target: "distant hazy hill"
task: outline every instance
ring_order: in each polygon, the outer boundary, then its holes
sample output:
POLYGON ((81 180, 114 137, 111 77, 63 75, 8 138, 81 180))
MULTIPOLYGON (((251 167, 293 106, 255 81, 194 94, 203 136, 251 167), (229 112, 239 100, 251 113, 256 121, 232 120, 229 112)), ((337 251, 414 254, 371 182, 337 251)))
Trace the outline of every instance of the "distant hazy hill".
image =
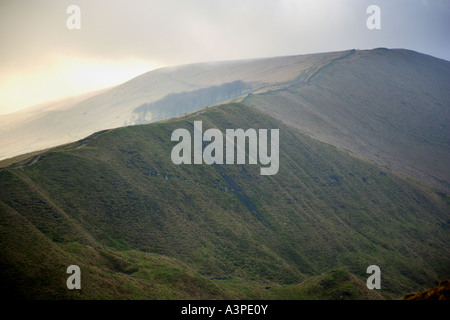
POLYGON ((396 171, 406 174, 449 194, 450 190, 450 90, 450 62, 407 50, 376 49, 365 51, 350 51, 239 61, 204 63, 153 70, 105 92, 67 101, 63 104, 50 104, 36 112, 36 108, 7 116, 0 116, 0 159, 75 141, 100 130, 172 118, 212 104, 230 100, 241 101, 281 120, 303 132, 320 140, 355 153, 396 171))
POLYGON ((48 151, 0 171, 0 289, 12 296, 34 298, 297 298, 330 299, 400 297, 407 292, 420 290, 448 277, 450 270, 449 230, 450 214, 448 196, 399 177, 395 173, 307 136, 265 114, 241 104, 231 104, 206 109, 196 114, 167 121, 100 132, 84 140, 48 151), (177 127, 192 131, 193 120, 202 120, 204 128, 263 128, 280 130, 280 170, 275 176, 260 176, 259 165, 173 165, 170 156, 172 147, 171 134, 177 127), (376 264, 382 269, 382 291, 369 293, 364 286, 367 266, 376 264), (82 272, 82 290, 74 292, 66 289, 66 267, 71 264, 80 265, 82 272))
POLYGON ((10 115, 0 116, 0 159, 6 158, 78 140, 100 130, 171 118, 209 105, 216 102, 220 102, 233 98, 238 91, 228 91, 227 85, 239 80, 246 86, 241 88, 240 95, 263 88, 276 86, 281 83, 294 80, 300 72, 340 55, 340 53, 325 53, 321 54, 251 60, 204 63, 158 69, 144 74, 116 87, 96 94, 91 94, 45 104, 21 111, 10 115), (178 100, 172 94, 187 93, 178 100), (182 104, 173 106, 178 101, 182 101, 182 104))
POLYGON ((375 49, 368 51, 349 51, 338 58, 319 65, 299 76, 297 80, 284 88, 249 96, 243 102, 259 109, 320 140, 356 153, 394 170, 411 176, 450 194, 450 62, 406 50, 375 49))

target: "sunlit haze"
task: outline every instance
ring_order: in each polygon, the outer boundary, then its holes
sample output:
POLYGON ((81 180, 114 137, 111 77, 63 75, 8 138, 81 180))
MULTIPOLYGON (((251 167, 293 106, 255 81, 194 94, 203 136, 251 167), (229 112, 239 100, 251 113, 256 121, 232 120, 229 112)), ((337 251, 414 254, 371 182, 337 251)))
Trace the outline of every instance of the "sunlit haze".
POLYGON ((6 79, 3 78, 0 84, 2 94, 0 103, 0 109, 2 114, 10 113, 20 109, 63 97, 79 94, 120 84, 132 78, 150 70, 155 69, 155 66, 145 61, 134 61, 120 60, 116 61, 98 60, 92 60, 64 57, 62 57, 54 61, 51 65, 41 66, 31 73, 22 72, 12 73, 10 78, 6 79))
POLYGON ((143 73, 159 67, 199 62, 302 54, 353 49, 369 49, 381 47, 410 49, 445 59, 450 60, 450 44, 447 33, 450 28, 450 2, 442 0, 388 0, 375 1, 381 8, 381 30, 369 30, 366 26, 367 15, 366 8, 375 2, 366 0, 287 0, 279 1, 257 0, 175 0, 171 1, 117 0, 38 0, 34 1, 12 0, 1 0, 0 5, 0 36, 2 47, 0 54, 0 114, 5 114, 61 97, 83 93, 119 84, 143 73), (65 11, 72 4, 79 6, 81 13, 81 30, 69 30, 66 25, 69 14, 65 11))

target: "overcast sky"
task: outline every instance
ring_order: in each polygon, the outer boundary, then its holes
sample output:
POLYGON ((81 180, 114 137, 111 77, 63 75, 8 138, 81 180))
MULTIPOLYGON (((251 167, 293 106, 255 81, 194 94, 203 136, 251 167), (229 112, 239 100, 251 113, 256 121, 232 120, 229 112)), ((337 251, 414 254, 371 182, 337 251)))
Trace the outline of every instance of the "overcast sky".
POLYGON ((378 47, 406 48, 450 60, 450 0, 260 0, 153 0, 0 0, 0 115, 60 97, 86 92, 121 83, 145 72, 159 67, 197 62, 290 55, 353 49, 370 49, 378 47), (367 6, 377 4, 381 10, 381 30, 369 30, 366 26, 366 21, 370 15, 366 13, 367 6), (81 30, 69 30, 65 24, 70 14, 66 13, 67 6, 78 5, 81 11, 81 30))

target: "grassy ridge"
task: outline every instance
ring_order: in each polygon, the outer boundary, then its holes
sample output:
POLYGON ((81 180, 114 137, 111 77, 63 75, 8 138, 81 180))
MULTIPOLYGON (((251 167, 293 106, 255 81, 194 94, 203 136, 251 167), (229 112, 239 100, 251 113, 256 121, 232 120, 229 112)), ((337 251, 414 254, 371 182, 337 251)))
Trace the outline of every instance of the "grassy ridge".
MULTIPOLYGON (((30 297, 73 297, 76 293, 66 292, 64 267, 76 262, 92 271, 79 298, 246 298, 260 296, 265 298, 288 297, 291 290, 311 293, 310 297, 338 298, 320 291, 297 289, 296 284, 335 269, 346 269, 363 282, 367 265, 376 264, 382 269, 384 297, 396 297, 449 276, 450 254, 448 247, 449 206, 447 197, 405 180, 380 167, 354 157, 327 144, 320 143, 245 105, 232 104, 203 110, 190 116, 153 124, 109 130, 86 143, 76 143, 47 151, 32 165, 0 170, 2 279, 13 279, 5 284, 30 297), (192 130, 193 120, 203 120, 203 128, 256 128, 280 128, 280 170, 276 176, 260 176, 258 165, 174 165, 169 156, 174 143, 169 136, 177 127, 192 130), (34 292, 32 266, 44 261, 37 278, 44 293, 34 292), (266 286, 284 288, 279 290, 265 290, 266 286), (34 247, 29 246, 31 239, 28 235, 35 237, 34 247)), ((361 285, 350 291, 353 297, 362 297, 361 285)))

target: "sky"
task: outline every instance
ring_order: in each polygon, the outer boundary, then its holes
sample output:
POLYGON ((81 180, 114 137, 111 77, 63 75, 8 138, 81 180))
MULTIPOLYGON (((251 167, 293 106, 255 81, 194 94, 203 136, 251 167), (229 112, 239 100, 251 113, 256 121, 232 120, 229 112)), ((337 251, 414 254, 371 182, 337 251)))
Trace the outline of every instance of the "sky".
POLYGON ((378 47, 410 49, 450 61, 450 1, 444 0, 187 0, 0 0, 0 114, 6 114, 55 99, 84 93, 119 84, 143 73, 160 67, 200 62, 230 60, 303 54, 354 49, 370 49, 378 47), (380 29, 369 29, 365 23, 372 14, 365 12, 370 5, 377 5, 380 9, 380 29), (77 5, 80 11, 80 29, 68 29, 67 20, 73 22, 73 11, 66 12, 70 5, 77 5))

